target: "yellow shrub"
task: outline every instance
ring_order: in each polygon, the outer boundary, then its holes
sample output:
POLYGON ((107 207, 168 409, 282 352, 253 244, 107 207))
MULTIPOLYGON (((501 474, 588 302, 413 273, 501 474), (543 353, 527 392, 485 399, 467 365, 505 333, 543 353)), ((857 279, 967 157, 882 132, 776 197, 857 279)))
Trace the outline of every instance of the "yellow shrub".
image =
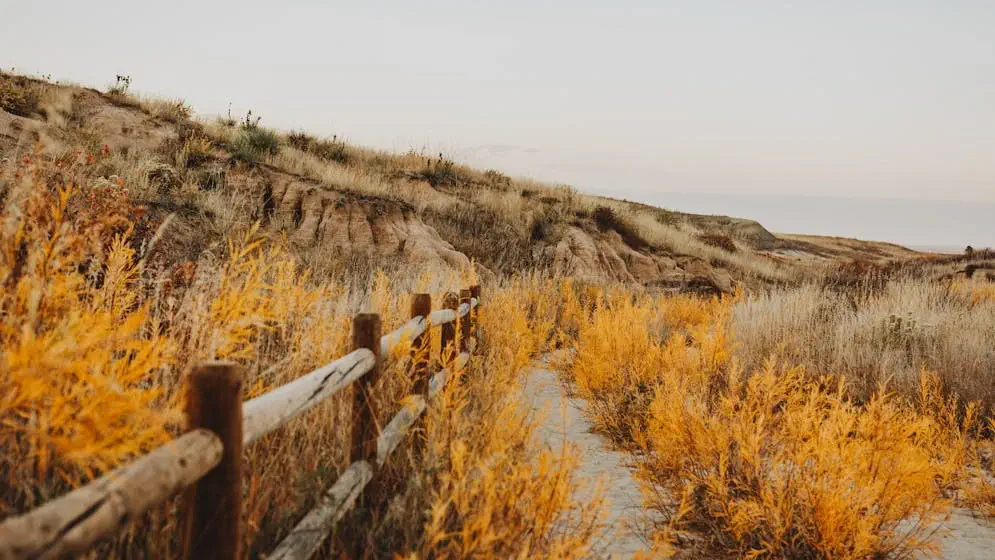
POLYGON ((3 285, 0 301, 0 455, 1 469, 8 473, 8 491, 0 495, 0 513, 21 509, 65 483, 76 484, 166 440, 170 405, 154 380, 175 360, 176 346, 149 317, 149 305, 140 300, 136 284, 140 266, 133 250, 126 244, 131 228, 120 228, 129 201, 113 192, 104 203, 120 202, 120 207, 86 207, 81 191, 71 184, 51 189, 29 169, 14 186, 0 215, 0 281, 3 285))
MULTIPOLYGON (((641 477, 675 496, 687 496, 692 505, 677 526, 707 526, 722 548, 752 557, 864 558, 884 554, 904 554, 933 547, 933 523, 943 519, 951 503, 942 494, 942 482, 964 469, 964 443, 932 417, 918 414, 888 393, 878 393, 862 408, 847 401, 841 384, 830 389, 808 380, 801 369, 781 370, 771 363, 743 383, 732 369, 727 376, 728 387, 716 398, 709 398, 709 380, 704 376, 663 381, 652 404, 646 437, 648 452, 641 477)), ((673 515, 677 504, 664 502, 655 505, 673 515)))
POLYGON ((580 395, 589 401, 597 427, 621 445, 627 445, 642 425, 646 409, 663 372, 669 371, 675 375, 691 370, 711 371, 723 366, 729 359, 725 328, 715 328, 713 322, 727 314, 728 304, 719 300, 704 300, 688 297, 662 299, 655 302, 648 298, 635 299, 622 291, 604 298, 579 328, 573 361, 569 366, 569 374, 580 395), (694 352, 685 351, 693 343, 694 352))
POLYGON ((729 300, 705 300, 681 297, 655 300, 614 295, 597 308, 577 336, 575 357, 568 371, 580 394, 589 400, 594 421, 623 445, 634 446, 648 506, 663 514, 653 541, 655 553, 671 551, 678 536, 688 533, 707 536, 707 552, 736 554, 745 557, 865 558, 880 555, 902 555, 933 549, 935 522, 942 521, 951 504, 946 492, 964 483, 966 465, 973 460, 971 439, 978 407, 959 405, 955 399, 945 398, 937 375, 923 371, 918 401, 909 403, 881 388, 868 402, 858 405, 847 398, 842 380, 812 379, 800 368, 779 367, 772 361, 751 376, 743 375, 731 360, 732 336, 728 327, 729 300))

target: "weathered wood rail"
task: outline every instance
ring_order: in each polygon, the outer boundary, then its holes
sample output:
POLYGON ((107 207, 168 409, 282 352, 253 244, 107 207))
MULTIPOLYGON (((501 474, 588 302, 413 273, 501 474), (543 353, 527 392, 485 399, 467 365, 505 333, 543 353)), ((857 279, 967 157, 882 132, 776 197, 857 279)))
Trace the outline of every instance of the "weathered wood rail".
POLYGON ((353 419, 350 464, 314 507, 267 558, 277 559, 308 559, 322 546, 335 524, 348 512, 370 482, 453 373, 466 365, 479 335, 480 286, 443 297, 443 308, 432 312, 429 294, 414 294, 409 322, 381 337, 379 315, 362 313, 353 320, 353 352, 253 399, 241 402, 243 374, 237 365, 225 361, 200 364, 188 376, 187 433, 104 476, 24 514, 0 522, 0 560, 55 558, 86 552, 101 540, 111 538, 133 521, 182 491, 183 547, 184 558, 232 559, 241 557, 242 450, 347 387, 354 385, 353 419), (386 358, 406 340, 412 341, 410 372, 415 392, 385 426, 378 430, 371 390, 386 358), (429 378, 430 328, 440 327, 440 370, 429 378))

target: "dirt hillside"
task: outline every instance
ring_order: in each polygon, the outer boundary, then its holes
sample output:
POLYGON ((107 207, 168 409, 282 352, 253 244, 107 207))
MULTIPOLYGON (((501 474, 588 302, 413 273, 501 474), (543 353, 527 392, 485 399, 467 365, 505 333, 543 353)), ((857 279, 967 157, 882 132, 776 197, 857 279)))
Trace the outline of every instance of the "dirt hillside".
POLYGON ((685 214, 644 205, 580 194, 570 188, 510 178, 494 170, 480 171, 456 164, 442 155, 384 153, 297 132, 283 134, 268 130, 251 114, 240 120, 202 123, 182 101, 136 98, 123 91, 105 92, 0 74, 0 160, 10 161, 33 155, 90 160, 92 179, 122 185, 149 210, 148 232, 155 232, 168 217, 170 226, 160 232, 168 261, 192 260, 218 243, 225 232, 259 221, 270 234, 283 237, 318 270, 344 267, 413 266, 455 271, 474 262, 483 275, 538 269, 589 280, 635 283, 674 291, 727 292, 742 284, 793 281, 811 261, 906 258, 915 253, 891 245, 800 236, 776 236, 752 220, 685 214))

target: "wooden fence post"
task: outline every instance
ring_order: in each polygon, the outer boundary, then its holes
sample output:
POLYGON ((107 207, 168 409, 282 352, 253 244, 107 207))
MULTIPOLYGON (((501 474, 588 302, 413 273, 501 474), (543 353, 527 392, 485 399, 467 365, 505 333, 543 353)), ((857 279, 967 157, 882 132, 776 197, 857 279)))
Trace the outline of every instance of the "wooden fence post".
MULTIPOLYGON (((430 383, 429 364, 431 356, 431 331, 428 319, 432 309, 430 294, 413 294, 411 302, 410 314, 412 318, 421 316, 426 320, 425 331, 413 339, 411 350, 411 368, 410 372, 413 383, 412 388, 412 393, 423 397, 426 405, 429 401, 429 393, 430 383)), ((420 457, 424 454, 425 440, 424 420, 420 420, 416 425, 420 426, 412 432, 412 450, 415 455, 420 457)))
MULTIPOLYGON (((442 324, 440 328, 440 360, 445 364, 447 356, 447 351, 451 345, 455 350, 456 328, 456 320, 451 322, 442 324)), ((458 307, 458 297, 453 292, 446 292, 443 297, 443 309, 450 309, 456 311, 458 307)))
POLYGON ((477 348, 480 344, 480 337, 479 332, 480 328, 479 323, 479 315, 482 304, 481 295, 481 287, 479 284, 470 287, 471 297, 477 299, 477 306, 472 311, 472 332, 477 348))
POLYGON ((471 290, 467 288, 460 291, 459 302, 460 305, 466 304, 468 307, 467 314, 459 318, 459 323, 460 335, 459 344, 460 352, 469 352, 469 341, 471 334, 471 318, 472 310, 469 308, 471 304, 471 290))
POLYGON ((242 391, 243 377, 239 367, 230 362, 208 362, 196 366, 187 377, 188 389, 186 407, 187 430, 203 428, 214 432, 223 443, 223 453, 220 463, 184 492, 182 509, 185 520, 184 543, 184 559, 205 558, 232 560, 241 558, 241 538, 240 523, 242 492, 242 391))
MULTIPOLYGON (((411 375, 413 382, 413 393, 428 399, 429 384, 428 365, 430 353, 431 332, 427 324, 423 333, 414 338, 411 349, 411 375)), ((411 304, 410 314, 411 318, 424 317, 427 322, 431 309, 431 294, 413 294, 411 304)))
POLYGON ((356 382, 354 389, 353 418, 351 450, 351 462, 365 460, 376 466, 378 432, 374 397, 373 393, 380 375, 382 364, 380 352, 381 324, 379 314, 358 314, 353 321, 353 349, 365 348, 373 352, 375 359, 373 368, 356 382))

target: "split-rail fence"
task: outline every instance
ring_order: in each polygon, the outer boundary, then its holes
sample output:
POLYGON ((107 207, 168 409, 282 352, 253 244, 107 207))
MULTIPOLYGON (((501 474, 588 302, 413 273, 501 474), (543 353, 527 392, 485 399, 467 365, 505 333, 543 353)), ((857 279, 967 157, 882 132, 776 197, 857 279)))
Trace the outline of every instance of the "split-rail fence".
POLYGON ((241 557, 242 450, 345 388, 354 385, 350 465, 267 559, 306 559, 317 553, 337 522, 350 510, 376 473, 423 413, 432 397, 445 386, 447 377, 465 365, 479 340, 480 286, 444 295, 441 309, 433 311, 429 294, 413 294, 410 320, 394 332, 381 336, 380 316, 360 313, 353 320, 353 351, 301 377, 245 402, 241 401, 243 374, 238 366, 227 361, 198 364, 187 376, 186 433, 88 484, 24 514, 0 522, 0 560, 56 558, 83 553, 102 540, 113 537, 132 522, 181 491, 184 558, 235 559, 241 557), (411 372, 414 394, 382 429, 378 429, 371 392, 381 372, 385 358, 405 340, 411 340, 411 372), (430 377, 431 328, 439 326, 442 369, 430 377))

